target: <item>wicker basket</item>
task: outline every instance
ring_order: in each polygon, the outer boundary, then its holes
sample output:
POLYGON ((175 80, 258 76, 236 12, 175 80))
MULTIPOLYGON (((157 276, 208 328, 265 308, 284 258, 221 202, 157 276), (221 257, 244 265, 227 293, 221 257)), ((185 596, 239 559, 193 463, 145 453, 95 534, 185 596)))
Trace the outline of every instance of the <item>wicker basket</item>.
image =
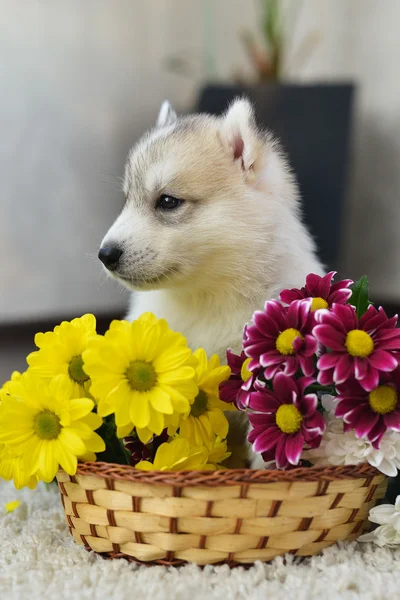
POLYGON ((365 528, 369 510, 384 496, 387 482, 383 475, 367 464, 355 466, 320 468, 299 468, 287 472, 238 469, 210 472, 142 472, 131 467, 104 463, 85 463, 78 466, 77 474, 73 477, 60 470, 57 477, 68 525, 76 543, 112 558, 124 557, 137 562, 149 564, 176 565, 192 562, 200 565, 222 563, 232 566, 252 563, 257 560, 268 561, 287 552, 302 556, 312 555, 339 540, 354 540, 365 528))

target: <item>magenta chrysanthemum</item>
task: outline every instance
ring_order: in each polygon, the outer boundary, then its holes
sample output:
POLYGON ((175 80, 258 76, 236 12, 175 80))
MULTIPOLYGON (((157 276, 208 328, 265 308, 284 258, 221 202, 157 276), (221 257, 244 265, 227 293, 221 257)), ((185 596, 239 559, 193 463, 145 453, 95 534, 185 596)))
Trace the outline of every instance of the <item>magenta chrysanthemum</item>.
POLYGON ((253 316, 253 324, 245 329, 243 345, 246 356, 252 359, 249 364, 250 371, 260 367, 265 369, 264 374, 266 379, 272 379, 278 371, 283 370, 285 375, 293 376, 300 367, 305 376, 310 376, 315 372, 314 356, 318 345, 316 339, 311 335, 312 325, 312 320, 310 316, 311 300, 293 301, 290 306, 286 307, 274 299, 266 302, 264 311, 256 311, 253 316))
POLYGON ((221 383, 219 390, 220 399, 228 403, 234 403, 239 409, 243 410, 247 408, 251 393, 256 377, 260 370, 259 368, 254 373, 249 371, 248 367, 250 360, 243 351, 240 356, 234 354, 231 350, 227 350, 227 361, 228 365, 231 369, 231 374, 230 379, 221 383))
POLYGON ((358 320, 354 309, 351 305, 342 305, 334 304, 331 310, 321 310, 316 313, 316 318, 319 325, 314 327, 313 332, 318 341, 331 351, 321 356, 318 361, 318 367, 319 371, 318 380, 321 385, 342 384, 353 376, 366 391, 371 391, 379 385, 379 372, 392 372, 398 365, 398 361, 393 352, 400 352, 400 329, 396 329, 397 317, 388 318, 383 308, 376 309, 371 304, 362 317, 358 320))
POLYGON ((333 271, 322 277, 316 274, 309 274, 306 278, 306 285, 300 289, 295 288, 283 290, 280 295, 280 300, 286 304, 291 304, 294 300, 308 299, 312 299, 311 312, 324 308, 328 310, 334 303, 341 304, 346 304, 351 296, 352 292, 349 286, 354 282, 348 279, 332 284, 332 281, 337 272, 333 271))
POLYGON ((382 374, 378 386, 368 393, 356 380, 352 379, 341 385, 337 385, 337 405, 335 411, 335 416, 343 418, 345 431, 354 430, 358 438, 367 437, 375 448, 379 448, 383 436, 387 430, 400 431, 400 372, 398 368, 390 374, 382 374))
POLYGON ((325 421, 322 415, 317 410, 318 400, 316 394, 304 394, 305 389, 316 380, 305 377, 296 380, 278 372, 273 381, 274 391, 265 388, 257 392, 252 393, 249 406, 255 412, 248 415, 253 428, 250 432, 248 438, 253 445, 254 451, 262 454, 265 461, 275 461, 278 468, 284 468, 289 465, 297 465, 304 447, 315 448, 320 445, 322 436, 325 430, 325 421))

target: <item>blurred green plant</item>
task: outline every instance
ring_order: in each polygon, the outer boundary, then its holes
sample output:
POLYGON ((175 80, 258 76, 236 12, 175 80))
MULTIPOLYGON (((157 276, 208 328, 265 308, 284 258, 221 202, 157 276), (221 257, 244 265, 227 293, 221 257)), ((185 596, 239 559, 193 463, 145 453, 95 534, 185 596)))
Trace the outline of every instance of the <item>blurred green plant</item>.
POLYGON ((297 71, 303 63, 307 60, 320 40, 320 35, 316 31, 311 32, 303 39, 291 61, 288 60, 289 41, 294 38, 294 31, 302 6, 302 0, 292 0, 288 3, 283 0, 259 0, 260 8, 260 19, 262 43, 258 41, 256 34, 247 30, 241 32, 240 37, 253 66, 258 81, 278 80, 282 78, 289 69, 289 63, 291 63, 291 72, 294 66, 297 71))
MULTIPOLYGON (((240 39, 250 60, 257 83, 261 82, 281 79, 286 75, 295 73, 304 64, 320 41, 320 33, 313 31, 307 34, 298 46, 293 56, 289 58, 289 51, 301 10, 303 0, 258 0, 260 30, 254 32, 246 29, 239 32, 240 39)), ((214 14, 210 0, 204 0, 204 60, 189 51, 168 56, 164 62, 167 69, 178 74, 190 77, 200 74, 208 79, 212 79, 216 77, 215 34, 214 14)), ((236 68, 233 73, 233 79, 241 83, 248 81, 249 77, 236 68)))

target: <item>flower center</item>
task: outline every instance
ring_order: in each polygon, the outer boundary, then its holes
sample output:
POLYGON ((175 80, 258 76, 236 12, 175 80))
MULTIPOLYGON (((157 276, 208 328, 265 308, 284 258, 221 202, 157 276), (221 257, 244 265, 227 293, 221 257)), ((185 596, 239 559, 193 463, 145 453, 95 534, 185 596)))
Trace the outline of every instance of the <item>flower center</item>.
POLYGON ((46 410, 37 414, 34 419, 34 430, 36 434, 40 439, 49 440, 57 439, 61 430, 60 420, 58 416, 50 411, 46 410))
POLYGON ((154 368, 151 364, 144 361, 132 361, 129 365, 125 372, 125 375, 129 383, 130 387, 134 390, 142 392, 146 392, 153 388, 156 382, 156 373, 154 368))
POLYGON ((200 390, 193 403, 191 407, 190 416, 198 417, 207 412, 208 408, 208 397, 206 393, 202 390, 200 390))
POLYGON ((369 397, 369 402, 371 407, 373 411, 379 414, 386 414, 393 411, 396 407, 398 400, 397 394, 396 390, 392 387, 388 385, 383 385, 378 387, 374 390, 370 392, 369 397))
POLYGON ((246 382, 252 375, 252 373, 253 372, 249 371, 248 366, 251 360, 250 357, 243 362, 241 369, 241 377, 242 381, 246 382))
POLYGON ((348 332, 345 343, 348 352, 353 356, 360 357, 364 358, 369 356, 373 352, 374 348, 374 343, 370 335, 364 331, 356 329, 348 332))
POLYGON ((89 376, 84 372, 83 367, 83 359, 79 354, 78 356, 74 356, 71 360, 69 364, 68 370, 70 378, 76 382, 82 384, 89 380, 89 376))
POLYGON ((302 420, 302 416, 298 410, 294 405, 290 404, 282 404, 278 409, 276 413, 276 423, 278 427, 283 433, 290 434, 297 432, 300 428, 302 420))
POLYGON ((293 354, 294 351, 293 344, 296 338, 299 337, 303 340, 303 337, 299 331, 293 328, 289 328, 280 333, 276 341, 276 348, 282 355, 286 355, 293 354))
POLYGON ((313 312, 320 309, 325 309, 329 307, 328 302, 324 299, 320 297, 315 297, 313 298, 312 299, 311 308, 311 312, 313 312))

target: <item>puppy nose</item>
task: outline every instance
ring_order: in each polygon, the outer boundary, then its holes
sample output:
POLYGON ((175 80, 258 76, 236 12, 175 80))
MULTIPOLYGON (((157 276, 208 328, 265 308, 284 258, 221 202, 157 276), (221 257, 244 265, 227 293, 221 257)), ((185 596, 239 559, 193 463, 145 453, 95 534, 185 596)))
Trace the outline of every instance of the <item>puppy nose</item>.
POLYGON ((108 247, 101 247, 98 254, 98 257, 107 269, 111 270, 111 271, 116 269, 120 258, 123 252, 123 251, 116 247, 112 246, 108 247))

